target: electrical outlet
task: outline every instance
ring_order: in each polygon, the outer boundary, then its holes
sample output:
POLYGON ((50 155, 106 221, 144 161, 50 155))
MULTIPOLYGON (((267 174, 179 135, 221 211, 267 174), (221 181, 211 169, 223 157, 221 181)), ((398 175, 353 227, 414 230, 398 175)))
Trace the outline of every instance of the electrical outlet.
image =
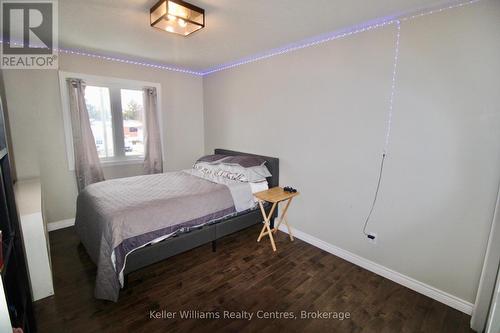
POLYGON ((377 244, 377 242, 378 238, 376 233, 370 232, 368 235, 371 237, 367 237, 368 241, 373 244, 377 244))

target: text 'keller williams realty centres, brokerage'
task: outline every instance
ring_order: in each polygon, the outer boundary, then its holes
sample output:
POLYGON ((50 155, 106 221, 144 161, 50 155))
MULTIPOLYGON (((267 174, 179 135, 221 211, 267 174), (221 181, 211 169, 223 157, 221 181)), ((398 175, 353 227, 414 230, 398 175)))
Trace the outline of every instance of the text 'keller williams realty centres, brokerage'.
POLYGON ((239 320, 246 320, 250 321, 256 319, 270 320, 279 319, 291 320, 302 319, 312 319, 337 320, 342 321, 351 318, 351 312, 321 311, 274 311, 267 311, 261 310, 255 311, 248 311, 244 310, 240 311, 230 311, 226 310, 222 311, 210 311, 188 310, 171 311, 167 310, 150 310, 148 315, 150 319, 156 319, 167 320, 172 319, 191 320, 189 319, 201 320, 205 319, 212 320, 222 319, 239 320))

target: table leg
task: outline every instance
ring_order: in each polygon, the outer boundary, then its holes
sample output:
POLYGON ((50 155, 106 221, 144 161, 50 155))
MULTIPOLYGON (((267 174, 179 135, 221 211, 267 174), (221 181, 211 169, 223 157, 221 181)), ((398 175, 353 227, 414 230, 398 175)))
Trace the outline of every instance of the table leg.
POLYGON ((265 234, 269 235, 270 241, 274 252, 275 250, 276 252, 276 246, 275 244, 273 235, 271 231, 269 223, 265 223, 265 226, 267 230, 267 233, 265 234))
POLYGON ((256 242, 260 242, 261 238, 265 235, 269 235, 273 251, 276 251, 276 248, 273 236, 270 227, 270 219, 272 216, 277 205, 277 203, 273 203, 273 205, 270 211, 269 215, 266 214, 263 206, 262 201, 259 201, 259 205, 262 215, 264 219, 264 225, 259 236, 256 242))
MULTIPOLYGON (((267 217, 261 201, 258 202, 261 212, 261 213, 264 219, 264 223, 266 223, 267 219, 267 217)), ((261 232, 258 238, 257 242, 261 242, 260 241, 264 233, 265 229, 265 224, 262 228, 261 232)))
POLYGON ((287 227, 289 236, 291 241, 294 241, 294 239, 290 225, 289 225, 286 216, 285 218, 285 223, 287 227))
POLYGON ((284 220, 285 224, 287 227, 290 239, 292 242, 294 239, 291 230, 291 228, 288 223, 286 215, 287 213, 287 211, 293 198, 292 196, 287 202, 279 220, 278 225, 274 228, 273 232, 275 233, 277 232, 279 227, 284 220))

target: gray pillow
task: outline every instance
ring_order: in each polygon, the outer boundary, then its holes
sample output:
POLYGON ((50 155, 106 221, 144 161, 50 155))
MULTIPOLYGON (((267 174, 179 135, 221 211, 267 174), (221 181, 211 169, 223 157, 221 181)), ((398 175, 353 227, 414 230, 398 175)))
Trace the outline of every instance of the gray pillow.
POLYGON ((199 162, 213 163, 215 164, 221 160, 228 157, 228 155, 218 154, 213 154, 211 155, 206 155, 198 159, 195 164, 199 162))
POLYGON ((266 162, 266 160, 260 157, 256 156, 241 155, 237 155, 235 156, 229 156, 218 161, 220 163, 228 165, 237 165, 241 166, 245 168, 260 166, 264 165, 266 162))

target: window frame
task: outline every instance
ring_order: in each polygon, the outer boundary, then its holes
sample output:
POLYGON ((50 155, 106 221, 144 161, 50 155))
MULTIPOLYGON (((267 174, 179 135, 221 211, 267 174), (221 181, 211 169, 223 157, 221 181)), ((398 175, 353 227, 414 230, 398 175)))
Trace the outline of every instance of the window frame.
MULTIPOLYGON (((164 147, 163 128, 163 121, 161 103, 161 84, 157 83, 119 78, 99 76, 63 71, 59 71, 59 80, 61 100, 65 137, 66 151, 68 167, 70 171, 75 171, 75 163, 70 109, 69 104, 69 92, 67 86, 67 78, 78 78, 83 80, 87 86, 96 86, 105 87, 109 89, 113 128, 113 132, 117 128, 123 128, 123 120, 121 116, 122 111, 121 106, 121 96, 120 89, 141 90, 146 87, 154 87, 157 91, 157 109, 160 128, 160 136, 162 147, 164 147), (118 119, 121 119, 122 125, 118 124, 118 119), (120 118, 116 116, 119 112, 120 118)), ((111 158, 100 158, 100 162, 104 167, 109 166, 121 165, 140 164, 144 162, 144 156, 136 156, 116 155, 111 158)), ((114 133, 114 142, 116 139, 116 133, 114 133)))

